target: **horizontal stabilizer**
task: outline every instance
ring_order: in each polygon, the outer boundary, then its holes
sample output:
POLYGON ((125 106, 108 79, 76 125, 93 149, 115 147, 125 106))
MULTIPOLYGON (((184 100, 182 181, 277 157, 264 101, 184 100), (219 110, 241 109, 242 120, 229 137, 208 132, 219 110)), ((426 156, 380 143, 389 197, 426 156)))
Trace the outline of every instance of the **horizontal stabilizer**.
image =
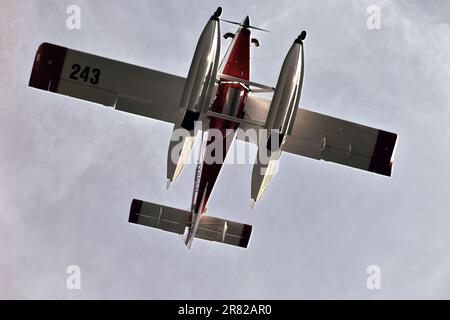
POLYGON ((182 234, 185 232, 185 228, 190 225, 190 212, 188 211, 146 202, 134 199, 131 205, 129 218, 129 222, 156 228, 175 233, 182 234))
MULTIPOLYGON (((193 226, 192 215, 190 211, 142 201, 134 199, 131 205, 129 218, 129 222, 159 229, 179 234, 184 234, 186 228, 193 226)), ((201 215, 199 225, 194 236, 201 239, 219 242, 246 248, 248 244, 252 230, 252 226, 205 215, 201 215)))
POLYGON ((206 215, 202 215, 199 226, 195 235, 195 237, 207 240, 221 242, 229 244, 246 248, 248 244, 250 237, 252 229, 252 225, 243 224, 218 218, 206 215))

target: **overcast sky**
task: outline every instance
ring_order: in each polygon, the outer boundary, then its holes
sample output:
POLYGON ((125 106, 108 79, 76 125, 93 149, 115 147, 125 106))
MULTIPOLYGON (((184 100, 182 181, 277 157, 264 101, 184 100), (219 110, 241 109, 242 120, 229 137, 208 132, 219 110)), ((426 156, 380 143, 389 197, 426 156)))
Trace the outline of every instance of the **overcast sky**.
MULTIPOLYGON (((0 94, 0 298, 79 299, 104 298, 254 298, 356 298, 360 299, 399 298, 450 298, 450 85, 450 29, 448 19, 449 1, 320 1, 260 1, 49 1, 0 0, 0 94), (255 209, 249 210, 251 165, 225 166, 207 208, 212 215, 252 224, 254 228, 249 248, 245 249, 199 240, 188 251, 177 235, 127 223, 132 198, 183 208, 189 208, 195 167, 187 166, 178 181, 166 191, 166 155, 172 125, 104 108, 91 103, 33 89, 27 86, 36 49, 44 41, 183 76, 187 74, 197 40, 207 20, 219 4, 223 7, 223 18, 240 21, 248 14, 253 25, 269 29, 271 33, 254 33, 262 45, 252 51, 252 80, 269 85, 275 85, 282 62, 293 40, 303 30, 309 31, 305 46, 305 76, 301 105, 312 110, 398 133, 399 137, 392 178, 388 178, 346 167, 286 154, 281 160, 279 171, 255 209), (66 9, 71 3, 81 7, 81 30, 66 29, 66 9), (366 27, 367 7, 373 4, 381 7, 381 30, 370 30, 366 27), (68 290, 66 267, 77 264, 81 269, 81 290, 68 290), (381 268, 381 290, 368 290, 366 268, 375 264, 381 268)), ((235 26, 221 24, 222 32, 235 31, 235 26)), ((223 53, 229 41, 222 40, 223 53)))

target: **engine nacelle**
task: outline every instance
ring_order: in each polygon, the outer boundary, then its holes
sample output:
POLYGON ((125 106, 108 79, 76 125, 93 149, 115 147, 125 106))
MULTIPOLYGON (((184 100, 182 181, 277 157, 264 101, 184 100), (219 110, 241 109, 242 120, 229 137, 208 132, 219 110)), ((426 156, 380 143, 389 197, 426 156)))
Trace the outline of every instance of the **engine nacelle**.
POLYGON ((220 51, 220 30, 219 19, 222 9, 219 7, 211 17, 203 30, 196 47, 184 88, 179 107, 180 111, 178 120, 175 123, 174 130, 181 128, 186 129, 186 134, 180 137, 179 133, 173 132, 169 146, 167 162, 167 178, 170 182, 176 180, 183 167, 186 160, 192 148, 195 138, 194 125, 195 121, 199 120, 201 114, 207 111, 211 103, 215 88, 220 51), (173 149, 180 144, 182 148, 173 149))
POLYGON ((255 201, 259 200, 276 171, 278 160, 280 159, 283 145, 286 137, 291 132, 298 109, 300 99, 303 80, 304 68, 304 60, 303 41, 306 37, 306 33, 304 30, 294 42, 289 51, 283 63, 269 110, 265 126, 265 128, 268 132, 268 139, 265 145, 268 150, 262 150, 263 145, 259 144, 259 150, 252 174, 251 194, 251 198, 255 201))

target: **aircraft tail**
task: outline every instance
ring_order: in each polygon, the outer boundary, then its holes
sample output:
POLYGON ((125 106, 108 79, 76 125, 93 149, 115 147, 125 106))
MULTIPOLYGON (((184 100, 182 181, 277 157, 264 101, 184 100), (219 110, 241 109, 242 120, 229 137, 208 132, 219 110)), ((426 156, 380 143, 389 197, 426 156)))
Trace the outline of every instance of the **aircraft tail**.
MULTIPOLYGON (((193 214, 189 211, 142 201, 134 199, 131 205, 129 218, 129 222, 159 229, 182 235, 186 233, 186 228, 193 228, 195 221, 192 221, 193 214)), ((224 243, 246 248, 248 245, 252 229, 251 225, 244 224, 202 214, 198 218, 198 225, 192 236, 196 238, 224 243)))

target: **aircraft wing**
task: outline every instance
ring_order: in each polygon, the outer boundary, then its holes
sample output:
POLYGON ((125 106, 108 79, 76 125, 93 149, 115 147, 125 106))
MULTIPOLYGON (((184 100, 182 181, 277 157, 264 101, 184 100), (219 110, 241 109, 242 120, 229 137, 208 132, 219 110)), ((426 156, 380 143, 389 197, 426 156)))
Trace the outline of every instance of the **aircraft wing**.
POLYGON ((172 123, 176 122, 179 112, 179 105, 185 82, 185 78, 113 60, 47 43, 43 43, 38 48, 32 70, 29 86, 40 89, 78 98, 107 106, 114 107, 119 110, 172 123))
MULTIPOLYGON (((393 155, 397 137, 396 134, 362 125, 300 108, 297 113, 291 134, 287 136, 283 147, 284 151, 320 160, 324 160, 389 176, 391 175, 393 155)), ((264 123, 270 106, 270 100, 258 97, 249 96, 245 108, 245 114, 249 123, 264 123)))
MULTIPOLYGON (((169 207, 134 199, 130 209, 129 222, 159 229, 179 234, 184 234, 186 228, 193 224, 191 220, 192 216, 190 211, 169 207)), ((219 242, 246 248, 248 245, 252 229, 251 225, 244 224, 206 215, 201 215, 198 227, 193 237, 207 240, 219 242)))

